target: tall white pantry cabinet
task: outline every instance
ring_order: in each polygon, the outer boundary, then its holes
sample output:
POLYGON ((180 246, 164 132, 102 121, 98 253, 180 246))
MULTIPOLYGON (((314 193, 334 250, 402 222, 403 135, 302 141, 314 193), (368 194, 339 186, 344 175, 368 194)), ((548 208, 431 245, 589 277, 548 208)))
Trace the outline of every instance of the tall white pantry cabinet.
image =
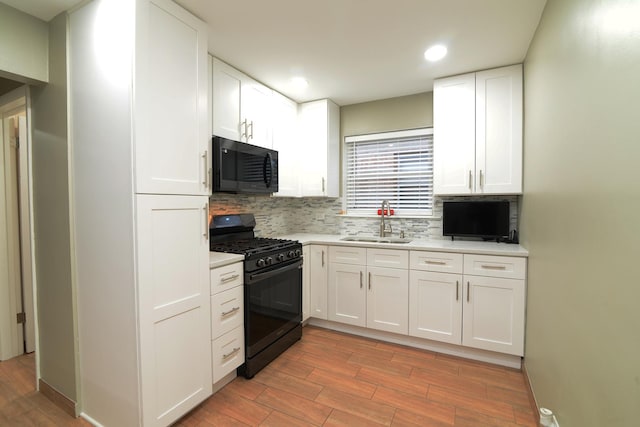
POLYGON ((74 277, 77 306, 77 331, 79 411, 94 423, 107 426, 167 426, 212 394, 212 380, 208 245, 209 144, 207 106, 207 40, 205 24, 169 0, 103 1, 95 0, 70 13, 68 43, 72 228, 74 251, 74 277))

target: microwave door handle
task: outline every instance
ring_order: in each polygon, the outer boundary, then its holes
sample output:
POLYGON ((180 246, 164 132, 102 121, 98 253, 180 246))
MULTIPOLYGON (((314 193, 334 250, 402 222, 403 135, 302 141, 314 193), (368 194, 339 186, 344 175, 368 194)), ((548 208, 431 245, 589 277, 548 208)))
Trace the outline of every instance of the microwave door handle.
POLYGON ((272 165, 272 158, 271 153, 267 153, 264 160, 263 171, 263 178, 267 188, 270 188, 272 183, 273 176, 272 165), (268 169, 268 173, 267 175, 267 171, 268 169))

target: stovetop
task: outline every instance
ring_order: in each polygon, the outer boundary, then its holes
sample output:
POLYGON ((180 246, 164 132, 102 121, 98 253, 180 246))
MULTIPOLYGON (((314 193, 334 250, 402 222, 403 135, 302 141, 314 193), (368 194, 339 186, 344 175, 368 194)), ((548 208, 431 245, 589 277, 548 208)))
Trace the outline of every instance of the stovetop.
POLYGON ((256 254, 269 252, 276 250, 286 249, 296 245, 299 242, 290 240, 282 239, 264 238, 254 237, 254 238, 234 240, 222 242, 211 242, 210 247, 210 251, 244 254, 248 257, 256 254))
POLYGON ((302 256, 302 246, 298 241, 292 240, 254 237, 255 219, 254 214, 229 214, 213 216, 210 226, 210 251, 241 254, 245 256, 244 268, 246 273, 276 268, 280 265, 284 267, 292 263, 299 262, 302 256))

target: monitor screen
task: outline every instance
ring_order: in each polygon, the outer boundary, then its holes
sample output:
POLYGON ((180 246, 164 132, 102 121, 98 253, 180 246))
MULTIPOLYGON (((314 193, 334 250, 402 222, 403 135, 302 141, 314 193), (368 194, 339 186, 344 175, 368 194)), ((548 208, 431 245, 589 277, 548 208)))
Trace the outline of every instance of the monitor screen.
POLYGON ((452 236, 479 237, 489 239, 508 236, 509 232, 509 201, 461 201, 451 202, 445 201, 443 204, 443 236, 452 236))

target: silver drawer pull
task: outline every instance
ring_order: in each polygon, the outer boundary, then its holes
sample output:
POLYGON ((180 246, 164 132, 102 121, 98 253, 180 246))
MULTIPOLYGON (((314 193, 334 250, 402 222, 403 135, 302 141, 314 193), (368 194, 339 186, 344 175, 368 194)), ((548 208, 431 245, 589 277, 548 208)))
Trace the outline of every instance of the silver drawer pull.
POLYGON ((480 266, 485 269, 500 270, 506 270, 506 266, 488 265, 484 265, 484 264, 480 266))
POLYGON ((235 348, 229 353, 222 356, 222 359, 225 360, 231 357, 236 354, 240 351, 240 347, 236 347, 238 348, 235 348))
POLYGON ((239 278, 239 274, 234 274, 234 275, 227 277, 222 278, 220 279, 221 283, 224 283, 235 280, 235 279, 239 278))
POLYGON ((438 265, 446 265, 446 263, 445 261, 441 261, 425 260, 425 264, 438 265))
POLYGON ((221 315, 222 317, 227 316, 240 310, 240 307, 235 307, 230 310, 225 312, 222 312, 221 315))

